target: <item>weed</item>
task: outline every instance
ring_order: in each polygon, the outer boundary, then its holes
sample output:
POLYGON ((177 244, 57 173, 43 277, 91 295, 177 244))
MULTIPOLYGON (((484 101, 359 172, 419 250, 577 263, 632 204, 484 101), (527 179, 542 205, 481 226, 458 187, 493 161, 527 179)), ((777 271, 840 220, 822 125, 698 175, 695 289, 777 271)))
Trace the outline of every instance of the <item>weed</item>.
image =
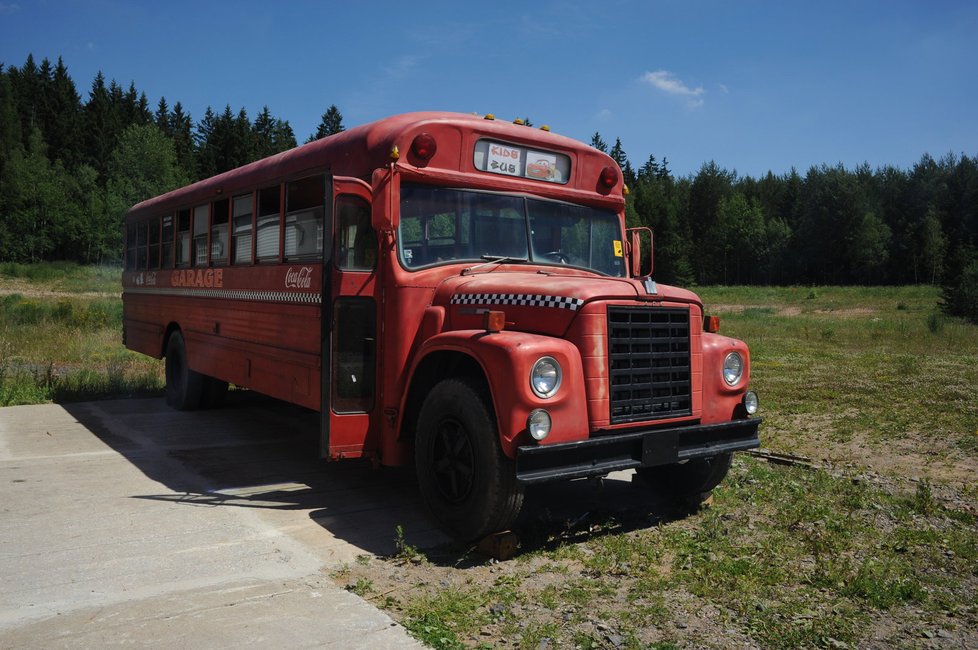
POLYGON ((395 528, 395 534, 394 543, 395 551, 393 557, 399 560, 407 562, 422 563, 427 559, 423 553, 416 547, 409 544, 406 540, 405 533, 402 525, 398 524, 395 528))
POLYGON ((361 577, 357 579, 355 583, 349 584, 346 587, 347 590, 362 598, 368 595, 374 591, 373 581, 361 577))
POLYGON ((947 318, 942 312, 934 311, 929 314, 927 318, 927 326, 929 331, 934 335, 941 334, 944 330, 947 318))

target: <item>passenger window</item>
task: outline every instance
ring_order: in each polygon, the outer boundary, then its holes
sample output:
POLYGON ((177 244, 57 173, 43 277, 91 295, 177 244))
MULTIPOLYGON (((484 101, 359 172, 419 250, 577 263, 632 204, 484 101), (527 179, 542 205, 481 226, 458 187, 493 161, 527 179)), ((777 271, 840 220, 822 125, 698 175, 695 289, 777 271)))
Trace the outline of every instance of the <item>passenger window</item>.
POLYGON ((280 186, 275 186, 259 190, 256 242, 257 246, 257 256, 259 261, 274 261, 278 259, 279 253, 280 211, 280 186))
POLYGON ((161 268, 172 268, 173 264, 174 219, 172 215, 165 215, 162 219, 162 229, 161 268))
POLYGON ((205 266, 207 263, 207 243, 209 220, 209 205, 205 204, 194 208, 193 229, 194 257, 193 262, 194 266, 205 266))
POLYGON ((345 196, 336 200, 336 226, 334 255, 336 266, 342 270, 369 271, 375 269, 377 245, 376 234, 371 225, 370 205, 362 198, 345 196))
POLYGON ((253 219, 252 198, 251 194, 234 197, 233 202, 233 228, 234 264, 249 264, 252 260, 252 223, 253 219))
POLYGON ((228 248, 229 236, 228 232, 229 222, 229 199, 223 199, 213 203, 212 215, 211 238, 211 265, 225 265, 228 260, 228 248))
POLYGON ((288 183, 286 196, 287 204, 286 208, 284 254, 287 259, 313 258, 321 256, 323 248, 323 207, 325 195, 325 177, 320 175, 288 183))
POLYGON ((148 223, 148 247, 149 245, 147 269, 158 269, 160 265, 160 218, 152 218, 148 223))
POLYGON ((176 267, 188 267, 190 263, 191 233, 191 213, 189 209, 185 209, 178 212, 178 221, 177 225, 178 229, 176 255, 176 267))
POLYGON ((136 269, 145 269, 147 262, 147 233, 148 225, 146 221, 137 224, 137 239, 136 262, 136 269))
POLYGON ((126 270, 136 270, 136 264, 137 236, 136 234, 137 226, 134 224, 129 224, 127 228, 126 237, 127 248, 126 257, 126 270))

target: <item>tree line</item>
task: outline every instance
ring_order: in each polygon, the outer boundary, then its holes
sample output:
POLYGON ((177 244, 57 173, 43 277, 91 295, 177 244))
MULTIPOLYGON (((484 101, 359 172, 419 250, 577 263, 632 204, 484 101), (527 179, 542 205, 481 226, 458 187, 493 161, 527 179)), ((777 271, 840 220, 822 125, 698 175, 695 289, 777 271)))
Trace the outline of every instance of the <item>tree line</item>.
MULTIPOLYGON (((677 178, 665 160, 650 156, 636 170, 618 138, 610 148, 597 132, 589 144, 610 154, 621 166, 629 190, 626 213, 629 226, 649 226, 655 234, 656 279, 674 284, 890 284, 923 283, 942 285, 948 312, 978 318, 978 156, 948 154, 936 159, 925 153, 911 169, 829 166, 753 178, 707 162, 694 174, 677 178)), ((171 105, 162 97, 153 108, 133 82, 126 88, 98 73, 83 101, 62 60, 38 64, 31 55, 22 66, 0 66, 0 261, 72 260, 87 264, 121 259, 121 215, 135 202, 298 145, 290 122, 274 116, 266 105, 253 120, 244 109, 216 111, 209 107, 196 122, 178 101, 171 105)), ((329 107, 307 142, 344 130, 341 114, 335 105, 329 107)))
MULTIPOLYGON (((29 262, 44 260, 69 260, 87 264, 121 260, 123 213, 138 201, 297 146, 296 136, 289 122, 274 116, 266 105, 252 121, 243 107, 235 113, 228 104, 220 113, 209 107, 197 122, 177 100, 172 106, 162 97, 152 109, 145 93, 138 91, 133 82, 126 88, 98 72, 84 102, 60 57, 54 65, 46 58, 38 65, 31 55, 21 67, 0 65, 0 261, 29 262)), ((343 130, 341 113, 332 105, 307 142, 343 130)))
POLYGON ((648 226, 654 231, 656 276, 663 281, 677 284, 862 285, 933 284, 943 286, 943 306, 947 312, 978 322, 978 156, 948 154, 937 160, 926 153, 908 170, 887 166, 873 170, 867 163, 848 170, 842 164, 813 166, 803 175, 794 169, 780 176, 770 172, 759 178, 743 176, 707 161, 696 174, 677 179, 669 170, 667 161, 650 155, 641 167, 634 170, 618 138, 610 149, 599 133, 593 134, 591 145, 610 154, 621 166, 629 190, 626 213, 629 226, 648 226))

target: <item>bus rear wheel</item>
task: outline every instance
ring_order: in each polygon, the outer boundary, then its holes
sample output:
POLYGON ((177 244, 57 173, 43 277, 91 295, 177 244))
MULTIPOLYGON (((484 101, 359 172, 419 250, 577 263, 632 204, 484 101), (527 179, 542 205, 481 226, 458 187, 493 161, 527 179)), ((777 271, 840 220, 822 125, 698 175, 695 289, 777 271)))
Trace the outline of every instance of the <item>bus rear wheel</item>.
POLYGON ((515 463, 504 455, 500 446, 495 419, 485 390, 466 380, 448 379, 436 384, 423 403, 419 416, 415 447, 416 468, 421 494, 427 505, 442 526, 460 540, 471 541, 509 527, 517 517, 523 501, 523 492, 516 480, 515 463))
POLYGON ((166 384, 166 397, 168 405, 178 410, 195 410, 201 406, 204 396, 205 385, 207 377, 194 371, 189 368, 185 342, 180 332, 176 331, 171 334, 167 344, 165 364, 166 384))
POLYGON ((659 494, 687 507, 697 507, 708 498, 711 492, 726 476, 731 466, 732 454, 726 453, 710 457, 693 459, 680 463, 651 467, 637 468, 636 473, 637 477, 659 494))

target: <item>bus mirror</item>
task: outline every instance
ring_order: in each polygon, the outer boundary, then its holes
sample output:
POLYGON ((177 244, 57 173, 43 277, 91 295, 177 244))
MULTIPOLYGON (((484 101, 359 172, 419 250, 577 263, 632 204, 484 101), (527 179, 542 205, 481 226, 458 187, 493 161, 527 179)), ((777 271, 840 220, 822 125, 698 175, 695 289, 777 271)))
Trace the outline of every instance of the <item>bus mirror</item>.
POLYGON ((653 266, 653 249, 652 245, 653 237, 651 229, 647 227, 630 228, 626 231, 629 237, 630 267, 630 275, 636 278, 652 276, 653 266), (643 263, 644 261, 642 255, 643 248, 647 250, 648 254, 647 262, 643 263))

